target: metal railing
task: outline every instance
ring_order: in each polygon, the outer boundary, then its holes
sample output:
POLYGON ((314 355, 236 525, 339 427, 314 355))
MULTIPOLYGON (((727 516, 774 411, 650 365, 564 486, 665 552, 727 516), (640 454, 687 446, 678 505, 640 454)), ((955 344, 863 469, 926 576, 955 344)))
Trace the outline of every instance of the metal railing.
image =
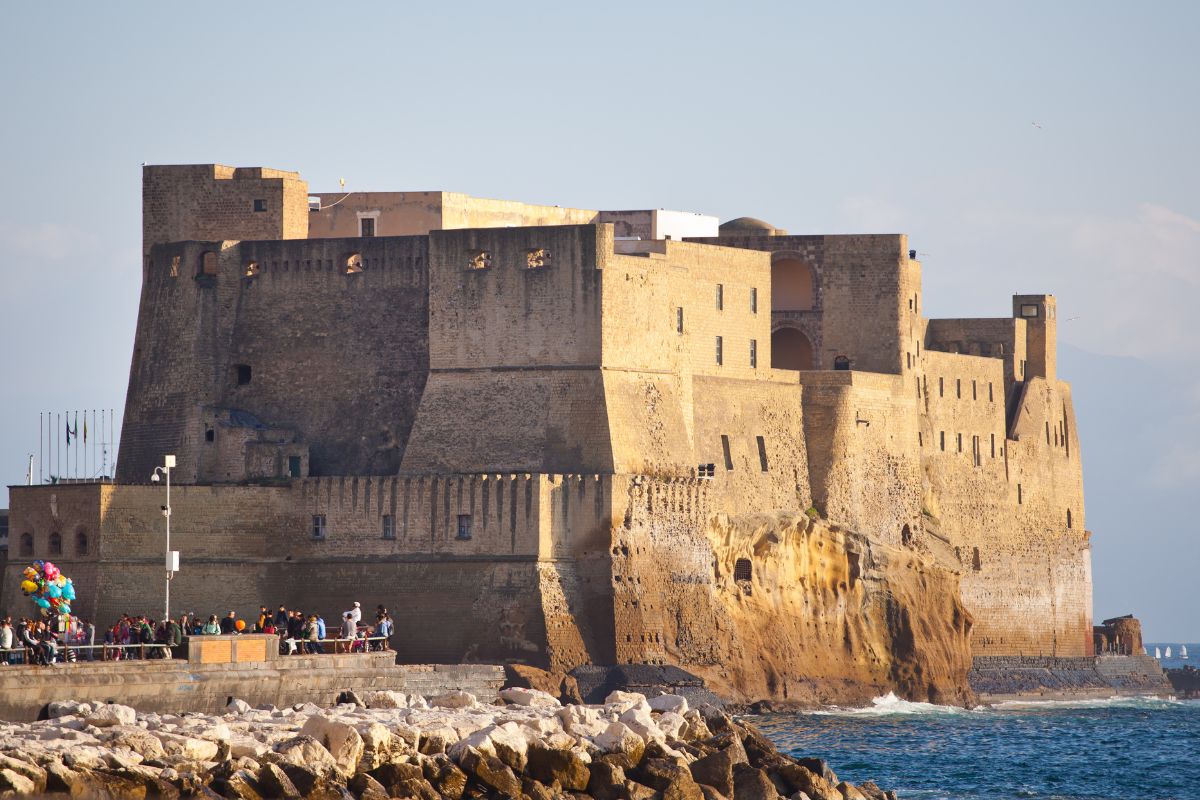
MULTIPOLYGON (((128 660, 167 659, 172 658, 171 648, 167 644, 157 643, 136 643, 127 645, 111 644, 90 645, 58 644, 53 653, 53 663, 88 663, 128 660)), ((23 646, 0 650, 0 664, 38 664, 43 662, 47 656, 37 653, 37 648, 23 646)))
POLYGON ((314 641, 281 636, 280 652, 284 655, 310 655, 373 652, 383 652, 388 650, 387 644, 390 638, 374 636, 350 638, 327 638, 314 641))

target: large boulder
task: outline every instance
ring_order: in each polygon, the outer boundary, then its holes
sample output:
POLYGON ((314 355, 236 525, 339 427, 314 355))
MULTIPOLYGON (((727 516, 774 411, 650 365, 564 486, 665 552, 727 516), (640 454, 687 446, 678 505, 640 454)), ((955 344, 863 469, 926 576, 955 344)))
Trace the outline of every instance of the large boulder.
POLYGON ((500 793, 514 798, 520 796, 522 787, 521 782, 509 767, 495 757, 483 754, 472 748, 467 748, 459 761, 459 766, 472 779, 500 793))
POLYGON ((735 740, 736 744, 729 745, 724 748, 697 760, 690 765, 691 774, 698 783, 712 787, 727 798, 733 798, 734 785, 733 772, 734 766, 749 761, 740 743, 735 740))
POLYGON ((140 727, 127 725, 116 725, 106 729, 103 739, 108 746, 116 748, 125 748, 139 755, 144 759, 162 759, 167 753, 159 737, 140 727))
POLYGON ((543 708, 557 708, 562 706, 561 702, 554 696, 544 691, 521 687, 511 687, 500 690, 499 696, 506 702, 514 705, 543 708))
POLYGON ((687 768, 667 759, 655 758, 645 758, 632 774, 636 782, 662 793, 663 800, 704 800, 699 786, 687 768))
POLYGON ((103 704, 95 707, 83 717, 86 723, 94 727, 110 727, 116 725, 135 725, 137 716, 135 710, 128 706, 117 704, 103 704))
POLYGON ((474 695, 464 691, 455 690, 430 698, 429 702, 431 706, 443 708, 464 708, 474 706, 477 701, 474 695))
POLYGON ((281 798, 285 800, 297 800, 302 797, 298 789, 281 767, 276 764, 268 763, 261 766, 258 775, 258 782, 262 789, 265 796, 272 798, 281 798))
POLYGON ((594 744, 604 753, 619 756, 619 760, 610 760, 610 763, 616 763, 626 769, 637 766, 645 753, 646 745, 645 741, 621 722, 612 722, 603 733, 593 738, 594 744))
POLYGON ((529 748, 527 771, 529 776, 548 786, 556 785, 566 791, 584 792, 588 788, 590 777, 590 771, 587 763, 576 750, 550 748, 536 742, 529 748))
POLYGON ((359 800, 388 800, 390 795, 387 789, 375 779, 365 773, 360 773, 355 775, 349 784, 349 788, 359 800))
POLYGON ((13 758, 0 753, 0 769, 5 769, 20 775, 33 782, 36 791, 41 792, 45 790, 47 785, 47 771, 40 766, 18 758, 13 758))
POLYGON ((356 729, 349 724, 319 716, 313 716, 308 719, 300 731, 301 736, 309 736, 321 743, 333 757, 337 771, 346 778, 354 774, 364 751, 364 741, 356 729))
POLYGON ((653 711, 664 712, 674 712, 682 715, 686 713, 689 709, 688 703, 685 697, 678 695, 668 694, 664 694, 649 699, 648 704, 653 711))
POLYGON ((421 765, 424 776, 444 798, 451 800, 460 800, 467 787, 467 775, 445 755, 437 755, 425 759, 421 765))
POLYGON ((610 725, 610 721, 602 715, 599 709, 593 707, 578 705, 569 705, 560 709, 556 714, 565 731, 575 736, 593 738, 605 732, 610 725))
MULTIPOLYGON (((274 755, 277 762, 291 776, 285 765, 289 764, 304 767, 321 776, 337 770, 337 764, 331 753, 321 742, 310 736, 301 735, 285 741, 276 746, 274 755)), ((296 785, 302 793, 306 793, 303 787, 296 785)))
POLYGON ((776 800, 779 794, 774 784, 765 770, 754 767, 748 764, 739 764, 735 766, 733 775, 734 787, 732 796, 733 800, 776 800))
POLYGON ((406 695, 400 692, 389 690, 377 690, 364 693, 363 699, 367 707, 371 709, 379 709, 388 708, 395 709, 408 707, 408 699, 406 695))
POLYGON ((176 734, 164 732, 156 732, 166 754, 172 756, 178 756, 190 761, 211 761, 216 760, 220 747, 217 742, 176 734))

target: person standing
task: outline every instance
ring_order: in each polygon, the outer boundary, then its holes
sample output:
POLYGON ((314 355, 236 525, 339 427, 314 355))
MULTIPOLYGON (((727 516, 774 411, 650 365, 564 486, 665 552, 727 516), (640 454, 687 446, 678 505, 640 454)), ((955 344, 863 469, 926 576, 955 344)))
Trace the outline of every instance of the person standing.
POLYGON ((362 615, 360 603, 355 601, 351 610, 347 613, 351 614, 353 620, 356 625, 361 622, 362 615))
POLYGON ((220 625, 220 632, 224 635, 232 635, 237 633, 236 624, 236 617, 235 612, 231 610, 228 613, 226 617, 221 620, 220 625))
POLYGON ((357 623, 353 616, 353 612, 348 611, 344 613, 342 629, 342 639, 346 640, 344 652, 350 652, 354 641, 357 635, 357 623))
POLYGON ((306 623, 305 630, 305 649, 307 654, 317 654, 321 652, 321 647, 319 641, 319 630, 316 615, 310 615, 306 623))
POLYGON ((82 627, 84 644, 87 646, 87 661, 95 661, 94 653, 95 639, 95 624, 90 620, 85 620, 82 627))
POLYGON ((379 646, 380 650, 386 651, 390 651, 390 639, 393 634, 393 622, 390 616, 385 609, 377 624, 375 634, 380 639, 379 646))

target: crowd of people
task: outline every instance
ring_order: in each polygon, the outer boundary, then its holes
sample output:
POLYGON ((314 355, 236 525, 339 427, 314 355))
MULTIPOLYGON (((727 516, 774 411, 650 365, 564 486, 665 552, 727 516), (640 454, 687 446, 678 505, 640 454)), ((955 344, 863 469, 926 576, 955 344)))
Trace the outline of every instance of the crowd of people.
POLYGON ((96 642, 97 631, 93 623, 67 614, 50 616, 40 620, 5 618, 0 625, 0 664, 33 663, 46 665, 79 660, 114 660, 148 658, 170 658, 186 637, 254 633, 278 636, 282 655, 363 652, 370 650, 390 651, 394 624, 387 609, 382 604, 377 607, 374 624, 363 624, 360 602, 354 602, 353 607, 341 613, 340 624, 330 629, 322 615, 280 606, 274 613, 263 605, 250 625, 232 610, 220 618, 214 614, 207 617, 191 612, 174 619, 157 622, 146 615, 134 616, 126 614, 102 632, 102 642, 96 642))

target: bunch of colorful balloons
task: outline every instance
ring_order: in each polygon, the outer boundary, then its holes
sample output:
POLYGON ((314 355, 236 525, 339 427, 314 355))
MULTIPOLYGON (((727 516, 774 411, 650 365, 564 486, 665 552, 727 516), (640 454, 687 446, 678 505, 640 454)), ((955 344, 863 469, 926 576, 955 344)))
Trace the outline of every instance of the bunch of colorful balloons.
POLYGON ((24 570, 21 588, 25 595, 30 597, 44 616, 69 614, 71 610, 71 603, 76 597, 75 589, 72 580, 63 575, 53 563, 38 560, 24 570))

